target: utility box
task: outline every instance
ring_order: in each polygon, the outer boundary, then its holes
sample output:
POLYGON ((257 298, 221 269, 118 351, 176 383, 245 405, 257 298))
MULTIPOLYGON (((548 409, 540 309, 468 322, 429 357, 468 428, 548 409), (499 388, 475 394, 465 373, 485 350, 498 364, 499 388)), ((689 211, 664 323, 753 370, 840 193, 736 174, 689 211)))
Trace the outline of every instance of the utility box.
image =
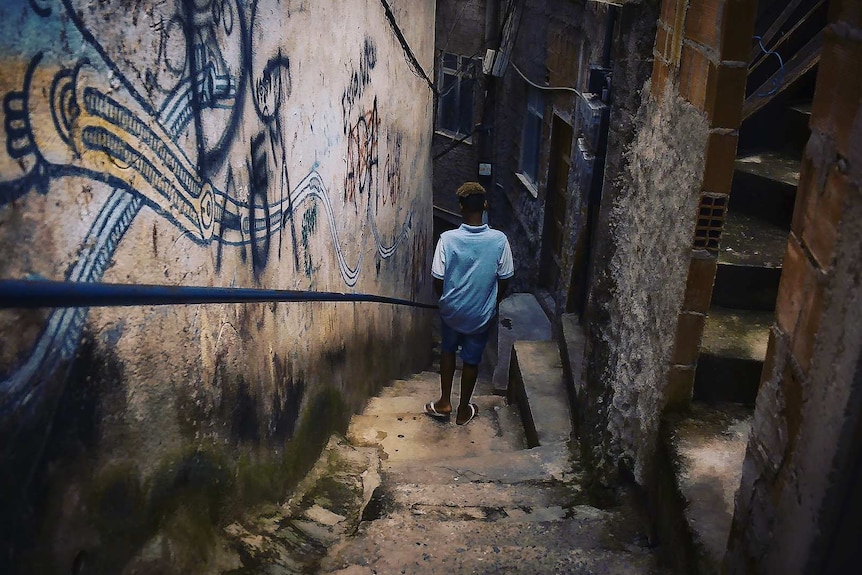
POLYGON ((607 139, 609 112, 609 107, 601 100, 600 96, 594 93, 582 93, 577 104, 577 129, 581 137, 585 140, 587 148, 593 155, 603 156, 607 145, 607 139))

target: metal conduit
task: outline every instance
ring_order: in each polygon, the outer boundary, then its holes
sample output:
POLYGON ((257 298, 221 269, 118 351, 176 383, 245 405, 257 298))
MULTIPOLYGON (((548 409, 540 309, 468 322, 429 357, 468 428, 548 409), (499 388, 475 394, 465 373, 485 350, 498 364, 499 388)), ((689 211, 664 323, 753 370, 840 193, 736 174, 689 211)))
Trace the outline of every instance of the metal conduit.
POLYGON ((166 286, 162 285, 94 283, 34 280, 0 280, 0 309, 18 308, 22 309, 45 308, 141 306, 148 305, 183 305, 229 303, 292 302, 367 302, 389 304, 428 309, 436 309, 437 305, 389 297, 358 293, 318 292, 307 291, 189 286, 166 286))

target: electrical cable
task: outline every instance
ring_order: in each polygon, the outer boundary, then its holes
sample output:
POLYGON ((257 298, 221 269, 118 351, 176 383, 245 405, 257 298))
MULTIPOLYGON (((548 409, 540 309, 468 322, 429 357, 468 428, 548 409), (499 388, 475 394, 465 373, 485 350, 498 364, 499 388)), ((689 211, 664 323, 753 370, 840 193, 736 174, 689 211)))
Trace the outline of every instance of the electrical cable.
POLYGON ((773 81, 773 88, 767 92, 757 93, 756 96, 763 98, 770 96, 778 92, 784 77, 785 69, 783 58, 781 56, 776 50, 767 50, 765 46, 763 45, 761 36, 754 36, 754 39, 756 39, 761 50, 765 56, 774 55, 778 58, 780 68, 779 70, 779 74, 773 81))
POLYGON ((439 97, 439 92, 424 70, 413 52, 396 21, 393 13, 389 5, 386 0, 380 0, 390 27, 401 45, 405 58, 412 69, 413 73, 425 81, 432 91, 435 97, 439 97))
POLYGON ((569 91, 579 96, 583 95, 580 91, 574 88, 568 87, 562 87, 542 86, 532 81, 516 66, 514 62, 510 60, 509 63, 512 67, 521 77, 525 81, 534 88, 547 91, 569 91))

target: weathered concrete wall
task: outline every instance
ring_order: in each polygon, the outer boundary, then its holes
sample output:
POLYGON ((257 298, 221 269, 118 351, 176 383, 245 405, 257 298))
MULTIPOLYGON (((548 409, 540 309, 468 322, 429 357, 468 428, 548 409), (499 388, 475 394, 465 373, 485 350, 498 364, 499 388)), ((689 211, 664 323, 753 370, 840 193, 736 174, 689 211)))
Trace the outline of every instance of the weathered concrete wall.
POLYGON ((793 221, 783 268, 773 328, 736 501, 727 562, 729 572, 766 573, 848 573, 857 569, 862 552, 859 548, 860 517, 859 474, 862 458, 862 327, 858 321, 862 288, 862 88, 857 67, 862 54, 862 14, 858 3, 837 0, 830 5, 831 24, 826 29, 811 118, 812 136, 805 150, 793 221))
MULTIPOLYGON (((621 176, 606 173, 599 227, 602 238, 597 247, 588 309, 587 394, 583 425, 603 483, 611 481, 620 469, 632 473, 640 484, 651 489, 652 463, 659 420, 664 409, 686 409, 691 398, 693 380, 714 274, 718 239, 696 229, 698 206, 727 206, 747 70, 747 61, 756 5, 751 0, 707 0, 695 2, 667 0, 661 4, 653 52, 654 64, 649 91, 632 126, 617 133, 636 132, 634 142, 622 156, 609 155, 609 163, 621 176)), ((637 75, 638 66, 626 67, 637 75)), ((632 76, 614 79, 623 83, 632 76)))
POLYGON ((600 473, 611 481, 620 465, 633 472, 638 482, 646 482, 657 434, 677 320, 685 288, 692 233, 702 180, 708 124, 705 115, 679 96, 670 84, 660 100, 648 94, 635 121, 636 135, 627 153, 624 167, 615 181, 606 183, 603 201, 604 229, 610 231, 595 263, 597 274, 590 302, 587 378, 582 413, 581 435, 600 473))
MULTIPOLYGON (((378 0, 341 2, 196 0, 168 1, 8 0, 0 5, 0 94, 3 104, 0 132, 0 278, 46 278, 55 280, 365 292, 428 301, 431 228, 431 90, 410 66, 378 0)), ((215 553, 218 526, 251 501, 280 498, 314 458, 325 439, 380 383, 425 363, 431 313, 384 305, 317 303, 3 311, 0 315, 0 522, 4 527, 0 567, 17 562, 16 572, 120 572, 124 565, 147 572, 201 572, 234 564, 230 552, 215 553)), ((432 71, 434 2, 388 1, 424 71, 432 71)))

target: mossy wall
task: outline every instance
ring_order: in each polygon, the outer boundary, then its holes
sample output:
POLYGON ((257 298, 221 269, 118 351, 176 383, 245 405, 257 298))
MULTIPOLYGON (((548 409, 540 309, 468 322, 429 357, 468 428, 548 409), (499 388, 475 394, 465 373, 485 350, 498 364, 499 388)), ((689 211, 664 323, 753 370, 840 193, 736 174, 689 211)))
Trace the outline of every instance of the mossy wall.
MULTIPOLYGON (((398 40, 381 2, 369 0, 325 3, 291 0, 171 0, 167 1, 9 0, 0 4, 0 247, 0 278, 370 293, 426 302, 430 300, 432 94, 398 40)), ((218 529, 251 503, 283 499, 310 466, 332 430, 339 429, 371 393, 389 379, 428 365, 431 311, 369 303, 261 303, 76 309, 0 310, 0 572, 39 573, 202 572, 226 570, 231 551, 219 548, 218 529)), ((389 1, 394 19, 422 68, 432 71, 434 2, 389 1)))

